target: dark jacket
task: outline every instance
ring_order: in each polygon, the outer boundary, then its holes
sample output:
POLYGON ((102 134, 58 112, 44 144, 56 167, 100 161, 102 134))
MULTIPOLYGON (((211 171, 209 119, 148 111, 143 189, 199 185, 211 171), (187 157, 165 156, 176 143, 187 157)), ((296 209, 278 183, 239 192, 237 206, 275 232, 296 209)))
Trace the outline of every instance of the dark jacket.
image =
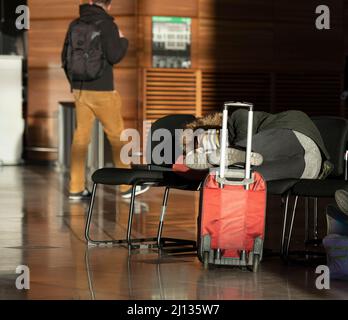
MULTIPOLYGON (((97 91, 114 91, 114 85, 113 66, 121 61, 126 54, 128 47, 128 40, 125 38, 120 38, 118 27, 114 22, 114 18, 107 13, 101 6, 85 4, 80 6, 80 19, 87 22, 94 22, 101 21, 100 26, 103 50, 106 57, 107 63, 104 71, 101 77, 95 80, 86 82, 75 81, 71 84, 73 89, 79 89, 97 91)), ((65 40, 62 55, 62 62, 66 54, 69 29, 65 40)))
MULTIPOLYGON (((253 135, 265 130, 274 129, 287 129, 299 132, 311 138, 317 145, 327 160, 331 159, 326 148, 320 133, 316 126, 310 118, 305 113, 300 111, 291 110, 275 114, 271 114, 264 112, 254 112, 253 131, 253 135)), ((247 136, 247 125, 248 111, 243 109, 238 109, 230 115, 228 122, 229 138, 229 142, 233 144, 246 138, 247 136)))

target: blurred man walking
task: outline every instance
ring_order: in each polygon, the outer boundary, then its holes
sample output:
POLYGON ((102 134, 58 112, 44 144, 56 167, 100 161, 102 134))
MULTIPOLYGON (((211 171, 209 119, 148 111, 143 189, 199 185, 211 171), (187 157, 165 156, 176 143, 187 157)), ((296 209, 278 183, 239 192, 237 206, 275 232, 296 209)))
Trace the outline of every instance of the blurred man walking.
MULTIPOLYGON (((120 159, 120 154, 123 144, 120 140, 124 125, 121 113, 122 103, 121 98, 114 86, 113 65, 117 64, 125 57, 128 47, 128 41, 115 23, 113 17, 107 13, 111 10, 111 0, 90 0, 89 3, 80 5, 80 17, 72 22, 67 33, 62 54, 62 63, 72 88, 75 100, 77 123, 72 146, 71 163, 70 190, 69 199, 74 200, 85 200, 90 198, 91 194, 86 187, 85 178, 85 166, 88 147, 95 117, 101 122, 112 147, 114 165, 119 168, 128 168, 120 159)), ((121 186, 120 190, 124 198, 129 198, 131 194, 130 186, 121 186)), ((138 195, 144 192, 149 188, 139 187, 136 193, 138 195)))

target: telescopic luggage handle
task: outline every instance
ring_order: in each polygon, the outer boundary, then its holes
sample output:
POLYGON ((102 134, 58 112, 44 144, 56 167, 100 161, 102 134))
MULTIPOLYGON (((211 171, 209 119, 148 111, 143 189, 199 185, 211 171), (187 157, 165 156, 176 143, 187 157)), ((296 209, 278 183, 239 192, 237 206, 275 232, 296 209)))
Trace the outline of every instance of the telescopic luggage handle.
POLYGON ((229 102, 225 102, 224 105, 224 109, 227 109, 231 107, 236 108, 245 108, 249 110, 249 111, 253 111, 254 107, 254 104, 247 102, 235 102, 231 101, 229 102))
POLYGON ((223 119, 221 139, 220 164, 220 176, 219 178, 223 181, 226 175, 226 153, 228 138, 228 127, 227 129, 228 121, 228 114, 229 108, 245 108, 249 110, 248 115, 248 120, 247 143, 246 155, 245 176, 245 181, 247 185, 248 190, 251 178, 251 156, 252 140, 253 118, 253 114, 254 106, 252 103, 242 102, 225 102, 223 112, 223 119))

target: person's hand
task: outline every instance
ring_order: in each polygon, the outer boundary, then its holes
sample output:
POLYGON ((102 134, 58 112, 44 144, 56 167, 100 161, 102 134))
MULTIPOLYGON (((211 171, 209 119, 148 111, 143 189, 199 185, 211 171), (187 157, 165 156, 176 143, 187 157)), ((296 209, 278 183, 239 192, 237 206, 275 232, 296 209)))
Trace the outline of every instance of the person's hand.
POLYGON ((122 31, 120 30, 119 29, 119 34, 120 38, 124 38, 124 35, 122 31))

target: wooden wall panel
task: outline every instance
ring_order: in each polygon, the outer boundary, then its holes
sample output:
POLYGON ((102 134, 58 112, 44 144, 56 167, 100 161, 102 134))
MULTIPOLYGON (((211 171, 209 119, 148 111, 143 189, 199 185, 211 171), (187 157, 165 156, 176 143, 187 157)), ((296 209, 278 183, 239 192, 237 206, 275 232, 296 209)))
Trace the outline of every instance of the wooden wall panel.
POLYGON ((218 1, 210 0, 199 0, 199 6, 200 10, 199 17, 199 67, 203 69, 231 70, 262 71, 271 69, 273 60, 273 39, 274 35, 273 24, 273 1, 267 0, 253 0, 249 1, 237 0, 222 0, 218 1))
POLYGON ((344 34, 345 52, 345 56, 348 56, 348 0, 344 0, 344 15, 343 19, 344 23, 344 34))
POLYGON ((199 67, 203 69, 240 70, 270 70, 273 59, 273 27, 271 22, 252 22, 234 21, 215 19, 200 19, 199 34, 199 67))
MULTIPOLYGON (((28 1, 31 12, 31 19, 48 19, 50 20, 55 19, 61 19, 74 18, 78 15, 79 11, 79 7, 80 0, 30 0, 28 1)), ((111 9, 111 14, 119 16, 122 15, 134 15, 136 7, 136 0, 117 0, 113 1, 111 9)))
POLYGON ((343 1, 331 0, 325 1, 325 4, 329 6, 331 13, 331 30, 318 30, 314 24, 318 15, 315 12, 316 7, 322 3, 315 0, 308 0, 304 1, 298 0, 294 1, 282 0, 275 1, 275 24, 274 28, 275 32, 275 69, 280 72, 286 70, 309 71, 326 72, 335 70, 341 73, 343 60, 343 23, 342 19, 343 5, 343 1))
POLYGON ((81 2, 78 0, 48 0, 50 1, 42 0, 28 0, 28 6, 29 4, 31 18, 32 20, 39 19, 50 19, 48 20, 57 19, 62 19, 73 18, 78 15, 78 4, 81 2))
MULTIPOLYGON (((152 67, 152 32, 151 17, 155 15, 192 17, 193 21, 192 28, 192 68, 203 71, 203 88, 209 88, 203 93, 204 113, 214 109, 214 104, 219 104, 229 93, 242 98, 252 97, 263 110, 279 111, 288 108, 299 108, 312 114, 316 113, 316 108, 323 114, 342 114, 337 97, 341 88, 344 55, 348 55, 348 0, 327 0, 323 3, 318 0, 141 0, 114 0, 112 10, 117 22, 124 33, 131 42, 127 58, 115 69, 116 87, 123 99, 123 111, 126 127, 136 127, 141 124, 143 95, 140 75, 143 68, 152 67), (328 31, 320 31, 315 28, 315 7, 321 4, 330 6, 332 28, 328 31)), ((69 22, 78 15, 78 0, 28 0, 31 11, 31 26, 29 42, 29 97, 27 137, 30 146, 51 147, 57 145, 55 128, 57 124, 56 114, 58 101, 72 99, 67 82, 60 67, 60 54, 65 33, 69 22)), ((47 159, 54 159, 54 154, 48 152, 47 159)))
POLYGON ((249 101, 255 104, 256 110, 271 112, 271 77, 269 73, 249 73, 245 72, 241 73, 229 72, 208 72, 203 72, 202 79, 202 90, 203 112, 205 114, 221 111, 224 102, 231 100, 238 101, 249 101))
POLYGON ((134 17, 117 17, 116 16, 115 21, 118 25, 120 29, 124 33, 125 37, 129 40, 129 46, 128 51, 126 56, 117 67, 124 68, 132 67, 136 67, 137 65, 137 29, 136 18, 134 17))
MULTIPOLYGON (((52 68, 49 69, 31 69, 29 75, 29 81, 31 89, 29 92, 29 96, 30 104, 28 110, 28 116, 34 116, 37 112, 42 116, 46 116, 50 117, 54 116, 57 110, 58 101, 70 101, 74 98, 70 92, 70 87, 62 69, 52 68)), ((138 88, 137 85, 137 69, 123 68, 116 68, 114 72, 115 76, 115 86, 122 96, 124 105, 127 110, 125 114, 129 117, 137 116, 135 111, 137 98, 136 96, 138 88)))
POLYGON ((56 68, 61 66, 61 53, 63 46, 65 35, 70 22, 67 18, 60 20, 33 20, 31 23, 31 27, 29 33, 29 68, 56 68), (47 34, 49 29, 49 35, 47 34))
POLYGON ((270 22, 273 18, 273 0, 247 0, 249 1, 241 0, 199 0, 199 17, 201 18, 233 20, 256 21, 266 21, 270 22))
MULTIPOLYGON (((46 154, 48 160, 55 160, 57 155, 53 152, 38 152, 32 151, 32 147, 47 148, 56 148, 58 144, 57 137, 57 114, 59 101, 73 101, 69 85, 61 68, 61 52, 65 35, 70 21, 78 16, 78 0, 50 0, 49 2, 41 0, 28 0, 31 11, 31 28, 29 32, 29 100, 27 115, 26 144, 28 148, 27 157, 31 159, 44 160, 46 154)), ((126 127, 136 127, 138 121, 137 98, 138 83, 137 78, 137 27, 135 15, 136 0, 119 0, 113 2, 111 14, 115 16, 116 22, 130 42, 129 50, 125 59, 119 64, 115 70, 116 77, 115 82, 123 98, 123 113, 126 127)))
POLYGON ((153 69, 149 69, 144 72, 144 120, 156 120, 164 116, 172 114, 194 114, 201 113, 201 106, 197 105, 197 97, 202 94, 200 92, 201 82, 196 79, 201 77, 200 71, 189 69, 190 70, 172 69, 161 69, 155 68, 153 69))
POLYGON ((56 117, 58 108, 58 101, 72 101, 73 98, 70 92, 70 87, 66 78, 63 70, 59 68, 44 68, 42 69, 31 69, 29 73, 29 98, 28 115, 34 117, 38 115, 41 117, 56 117))
MULTIPOLYGON (((344 73, 342 77, 343 78, 342 83, 342 90, 346 90, 348 87, 348 0, 343 0, 343 7, 344 5, 343 14, 343 28, 344 54, 345 58, 344 73)), ((347 101, 342 101, 341 104, 341 114, 347 117, 348 113, 347 109, 348 103, 347 101)))
POLYGON ((277 74, 276 85, 276 112, 294 109, 302 110, 311 115, 340 115, 341 74, 337 73, 317 73, 300 73, 293 72, 289 73, 281 73, 277 74))
MULTIPOLYGON (((58 20, 33 20, 31 23, 31 28, 29 32, 29 40, 30 44, 29 49, 29 67, 61 67, 61 53, 66 33, 71 20, 67 19, 60 19, 58 20), (49 34, 48 36, 47 30, 49 30, 49 34)), ((117 17, 116 21, 120 29, 122 30, 129 41, 129 48, 126 58, 118 65, 121 67, 133 67, 137 65, 136 46, 136 23, 134 17, 117 17)))
POLYGON ((58 128, 56 118, 52 118, 44 116, 36 115, 27 117, 26 136, 27 136, 26 143, 29 149, 37 147, 48 148, 55 148, 58 143, 57 136, 58 138, 58 128))
MULTIPOLYGON (((124 119, 128 121, 133 121, 131 120, 137 121, 138 117, 138 107, 137 102, 138 102, 137 98, 138 92, 138 72, 136 68, 117 68, 114 70, 115 88, 120 94, 122 98, 122 112, 124 119)), ((132 128, 136 128, 136 126, 132 128)))
POLYGON ((192 19, 191 36, 191 68, 195 69, 200 67, 199 64, 199 58, 202 53, 200 49, 200 42, 199 23, 199 19, 194 18, 192 19))
POLYGON ((199 10, 198 1, 200 0, 174 0, 176 1, 170 0, 138 0, 139 5, 138 10, 138 15, 157 16, 167 16, 190 17, 198 17, 199 10))
POLYGON ((114 16, 134 16, 136 13, 137 4, 137 0, 113 0, 112 3, 110 14, 114 16))
MULTIPOLYGON (((35 117, 35 116, 46 117, 56 117, 57 113, 58 103, 60 101, 72 101, 73 97, 70 91, 70 87, 62 69, 50 68, 48 69, 32 69, 29 74, 29 81, 30 85, 29 98, 30 103, 28 109, 28 116, 35 117)), ((124 116, 128 119, 136 119, 137 117, 137 85, 137 69, 120 68, 115 70, 115 86, 122 96, 124 108, 124 116)))

